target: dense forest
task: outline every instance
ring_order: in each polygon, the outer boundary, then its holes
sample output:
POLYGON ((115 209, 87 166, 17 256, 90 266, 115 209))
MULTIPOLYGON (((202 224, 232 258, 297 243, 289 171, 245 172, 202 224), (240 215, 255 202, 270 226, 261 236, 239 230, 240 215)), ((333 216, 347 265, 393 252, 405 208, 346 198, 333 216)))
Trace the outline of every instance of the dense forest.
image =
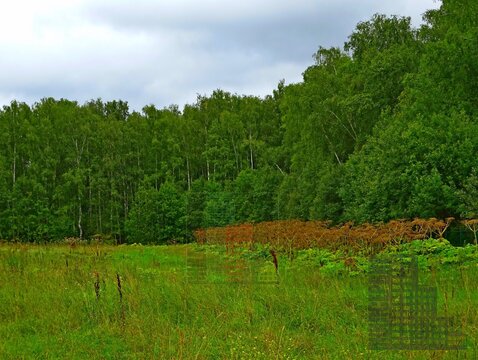
POLYGON ((218 90, 207 96, 198 96, 196 103, 180 108, 173 106, 159 110, 150 104, 140 112, 130 111, 126 102, 95 100, 81 105, 73 101, 45 98, 32 106, 14 101, 0 111, 0 239, 28 241, 49 241, 69 237, 90 238, 96 236, 110 237, 121 242, 163 242, 187 240, 196 228, 240 223, 287 219, 376 222, 399 218, 428 217, 478 217, 478 2, 471 0, 444 0, 439 9, 428 11, 420 28, 413 28, 408 17, 375 15, 368 21, 359 23, 342 48, 319 48, 314 57, 316 63, 304 71, 302 82, 285 86, 281 81, 271 95, 264 98, 237 95, 218 90))

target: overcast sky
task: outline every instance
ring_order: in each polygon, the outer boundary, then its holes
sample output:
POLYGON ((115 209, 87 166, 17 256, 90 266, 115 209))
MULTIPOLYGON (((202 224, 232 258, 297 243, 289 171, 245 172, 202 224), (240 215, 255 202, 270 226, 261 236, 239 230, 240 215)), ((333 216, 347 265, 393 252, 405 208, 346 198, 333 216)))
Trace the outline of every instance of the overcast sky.
POLYGON ((121 99, 127 101, 133 109, 140 110, 144 105, 153 104, 161 108, 174 103, 181 106, 195 101, 197 94, 206 95, 218 88, 239 94, 262 95, 270 94, 282 78, 288 83, 301 81, 301 74, 313 61, 312 56, 319 46, 342 46, 359 21, 367 20, 375 13, 411 16, 414 25, 419 25, 423 11, 440 6, 438 2, 431 0, 179 0, 16 0, 1 2, 0 11, 0 105, 8 104, 12 99, 33 103, 44 97, 67 98, 82 103, 90 99, 101 98, 105 100, 121 99))

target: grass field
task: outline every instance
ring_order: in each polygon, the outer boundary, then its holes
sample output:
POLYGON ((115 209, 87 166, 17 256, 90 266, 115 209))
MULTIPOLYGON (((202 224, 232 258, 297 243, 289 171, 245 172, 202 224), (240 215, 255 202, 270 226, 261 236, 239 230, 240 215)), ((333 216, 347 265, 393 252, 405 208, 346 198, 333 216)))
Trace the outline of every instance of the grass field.
POLYGON ((241 257, 273 281, 230 282, 222 270, 228 259, 221 250, 201 248, 195 245, 159 246, 85 246, 0 244, 0 359, 7 359, 458 359, 478 359, 478 265, 443 264, 423 273, 423 281, 438 287, 438 309, 443 315, 456 317, 463 327, 466 350, 432 351, 368 351, 367 300, 367 276, 361 271, 348 271, 339 261, 333 266, 316 266, 319 255, 304 251, 292 261, 279 255, 279 279, 275 278, 275 267, 264 251, 241 257), (211 266, 208 275, 202 279, 187 269, 197 261, 207 259, 211 266))

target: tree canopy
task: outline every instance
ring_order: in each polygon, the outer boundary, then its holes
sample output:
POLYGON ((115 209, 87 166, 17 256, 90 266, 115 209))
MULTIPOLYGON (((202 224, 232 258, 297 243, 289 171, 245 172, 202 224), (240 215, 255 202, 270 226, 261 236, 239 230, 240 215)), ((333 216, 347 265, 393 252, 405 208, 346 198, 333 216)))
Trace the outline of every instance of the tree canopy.
POLYGON ((126 102, 94 100, 83 104, 63 99, 45 98, 31 106, 15 101, 0 110, 0 238, 27 241, 47 241, 69 237, 88 237, 106 235, 119 241, 160 243, 187 240, 195 228, 285 219, 367 222, 379 222, 397 218, 428 217, 474 217, 478 212, 478 81, 478 4, 470 0, 443 0, 440 9, 428 11, 420 28, 413 28, 408 17, 376 15, 358 24, 343 47, 319 48, 313 57, 315 63, 303 72, 303 82, 287 85, 281 81, 271 95, 266 97, 242 96, 218 90, 181 109, 174 105, 161 109, 149 104, 139 112, 130 110, 126 102))

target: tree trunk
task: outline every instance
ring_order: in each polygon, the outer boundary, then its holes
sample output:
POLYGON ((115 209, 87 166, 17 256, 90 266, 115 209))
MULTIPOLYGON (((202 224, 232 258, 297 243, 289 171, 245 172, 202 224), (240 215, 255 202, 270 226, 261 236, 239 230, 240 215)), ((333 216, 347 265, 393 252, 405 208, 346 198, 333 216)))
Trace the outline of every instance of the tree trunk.
POLYGON ((15 185, 16 179, 16 144, 14 141, 13 150, 13 164, 12 177, 13 185, 15 185))
POLYGON ((82 212, 81 201, 81 197, 82 196, 78 195, 78 223, 79 237, 81 240, 83 236, 82 219, 82 212))
POLYGON ((252 135, 249 131, 249 139, 250 155, 250 161, 251 169, 254 169, 253 153, 252 146, 252 135))
POLYGON ((187 156, 186 155, 187 172, 188 188, 188 190, 191 190, 191 181, 190 166, 189 157, 187 156))

